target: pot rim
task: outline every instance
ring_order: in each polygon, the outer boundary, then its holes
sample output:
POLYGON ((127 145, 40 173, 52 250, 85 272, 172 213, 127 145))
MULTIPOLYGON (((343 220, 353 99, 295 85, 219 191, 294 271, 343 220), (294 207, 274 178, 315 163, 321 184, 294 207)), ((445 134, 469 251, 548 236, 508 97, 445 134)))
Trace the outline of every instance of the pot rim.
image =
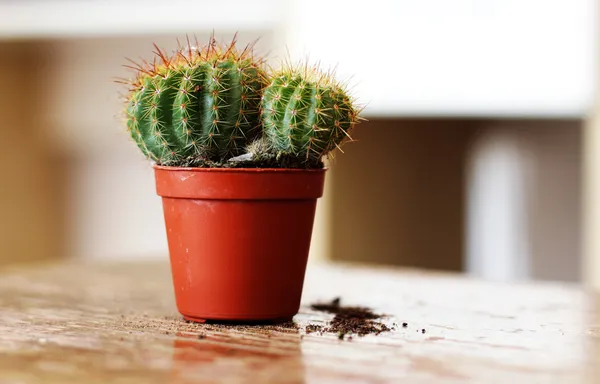
POLYGON ((199 200, 298 200, 315 199, 322 196, 326 172, 326 168, 316 169, 274 168, 215 168, 159 166, 154 163, 155 184, 158 195, 171 198, 189 198, 199 200))
POLYGON ((152 167, 157 170, 170 171, 202 172, 209 172, 238 173, 242 172, 245 173, 263 173, 267 172, 282 173, 318 173, 327 171, 328 167, 313 169, 291 168, 219 168, 191 167, 169 166, 164 166, 153 163, 152 167))

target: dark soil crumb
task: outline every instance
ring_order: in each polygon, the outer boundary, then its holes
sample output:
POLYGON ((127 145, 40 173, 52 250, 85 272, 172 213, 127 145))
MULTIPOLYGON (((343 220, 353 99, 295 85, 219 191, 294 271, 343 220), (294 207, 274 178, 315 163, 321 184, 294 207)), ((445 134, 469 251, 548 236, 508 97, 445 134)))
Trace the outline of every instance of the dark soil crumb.
POLYGON ((402 327, 406 328, 408 325, 405 321, 403 324, 402 322, 402 327))
POLYGON ((342 341, 347 334, 355 334, 359 336, 370 334, 378 335, 383 332, 391 331, 390 327, 376 320, 384 316, 377 314, 368 308, 364 307, 341 306, 341 298, 336 298, 329 303, 318 303, 311 305, 311 309, 324 312, 335 314, 328 326, 311 325, 307 325, 305 330, 308 334, 317 331, 321 334, 326 333, 337 334, 338 338, 342 341))
POLYGON ((318 332, 322 333, 323 327, 324 326, 318 325, 310 324, 305 327, 305 332, 308 334, 316 332, 318 332))

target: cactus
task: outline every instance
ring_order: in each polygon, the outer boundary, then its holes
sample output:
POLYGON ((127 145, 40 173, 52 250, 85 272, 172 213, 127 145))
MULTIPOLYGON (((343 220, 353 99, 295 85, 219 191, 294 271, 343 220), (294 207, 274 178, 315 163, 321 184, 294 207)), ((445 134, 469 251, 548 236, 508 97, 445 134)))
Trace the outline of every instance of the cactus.
POLYGON ((126 81, 130 86, 126 104, 127 129, 139 148, 146 156, 160 164, 177 166, 192 158, 210 161, 220 161, 243 153, 246 145, 261 135, 260 110, 260 101, 263 89, 268 83, 262 59, 255 58, 250 45, 240 52, 235 48, 236 38, 228 45, 217 44, 212 35, 209 44, 201 48, 191 46, 188 39, 187 47, 178 46, 173 55, 169 56, 155 45, 158 61, 128 67, 137 71, 136 80, 126 81))
POLYGON ((350 133, 355 124, 361 119, 358 115, 360 111, 348 93, 344 85, 336 81, 332 73, 321 72, 318 67, 298 64, 293 66, 288 64, 271 75, 271 81, 264 91, 261 106, 261 114, 263 122, 263 135, 272 150, 280 156, 294 156, 306 163, 316 163, 336 148, 340 148, 341 144, 352 139, 350 133))

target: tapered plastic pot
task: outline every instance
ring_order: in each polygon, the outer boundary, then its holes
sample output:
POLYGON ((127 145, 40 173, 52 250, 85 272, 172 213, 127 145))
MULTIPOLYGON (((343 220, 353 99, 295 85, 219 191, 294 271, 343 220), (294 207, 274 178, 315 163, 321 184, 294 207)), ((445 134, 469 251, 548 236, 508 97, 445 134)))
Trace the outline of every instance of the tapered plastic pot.
POLYGON ((323 193, 326 170, 243 168, 181 168, 154 165, 156 191, 162 200, 176 304, 179 311, 185 319, 198 322, 209 320, 252 321, 270 321, 291 319, 299 310, 317 202, 323 193))

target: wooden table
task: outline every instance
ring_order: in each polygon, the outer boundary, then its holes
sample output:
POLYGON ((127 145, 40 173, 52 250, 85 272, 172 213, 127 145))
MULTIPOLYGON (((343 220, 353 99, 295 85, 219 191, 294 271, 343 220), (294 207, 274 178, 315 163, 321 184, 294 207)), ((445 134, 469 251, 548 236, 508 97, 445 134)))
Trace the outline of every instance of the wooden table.
POLYGON ((294 319, 299 328, 278 326, 226 327, 185 323, 174 308, 169 266, 165 261, 124 264, 86 264, 70 263, 4 270, 0 276, 0 383, 183 383, 204 382, 236 383, 281 382, 298 383, 329 382, 352 383, 414 382, 543 383, 600 383, 600 296, 572 285, 546 284, 503 284, 471 280, 459 275, 426 273, 422 271, 360 267, 355 265, 310 265, 307 274, 301 312, 294 319), (340 340, 334 335, 305 334, 304 325, 326 323, 333 315, 311 310, 309 303, 328 300, 340 295, 343 304, 366 306, 393 316, 383 321, 408 324, 389 333, 340 340))

